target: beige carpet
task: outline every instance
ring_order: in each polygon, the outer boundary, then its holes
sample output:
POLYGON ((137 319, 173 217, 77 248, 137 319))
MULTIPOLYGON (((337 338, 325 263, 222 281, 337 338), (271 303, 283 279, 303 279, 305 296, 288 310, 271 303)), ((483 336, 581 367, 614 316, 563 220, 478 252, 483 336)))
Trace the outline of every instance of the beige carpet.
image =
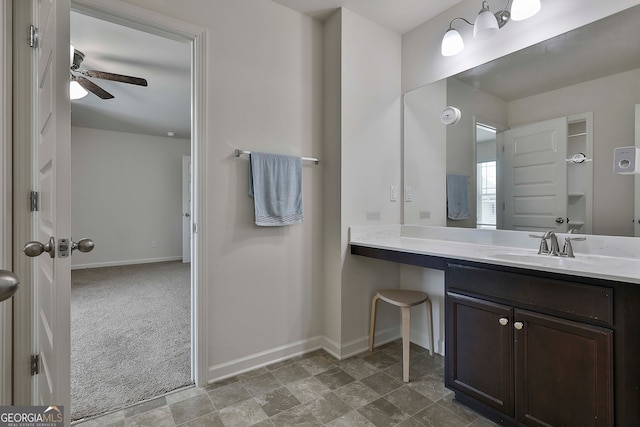
POLYGON ((72 271, 71 314, 71 419, 75 420, 97 415, 127 406, 191 384, 190 361, 190 264, 171 262, 78 270, 72 271))

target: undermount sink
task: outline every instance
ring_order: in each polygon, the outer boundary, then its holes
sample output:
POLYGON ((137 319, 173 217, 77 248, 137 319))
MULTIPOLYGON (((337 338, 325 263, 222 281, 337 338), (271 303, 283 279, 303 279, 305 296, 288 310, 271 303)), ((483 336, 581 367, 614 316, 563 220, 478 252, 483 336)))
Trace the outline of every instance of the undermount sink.
POLYGON ((538 265, 552 267, 558 267, 570 269, 573 268, 580 268, 581 266, 598 264, 604 267, 612 267, 618 264, 623 264, 618 260, 612 258, 588 256, 583 259, 578 256, 574 258, 533 253, 502 253, 498 254, 492 254, 487 257, 489 258, 501 261, 507 261, 533 265, 538 265))

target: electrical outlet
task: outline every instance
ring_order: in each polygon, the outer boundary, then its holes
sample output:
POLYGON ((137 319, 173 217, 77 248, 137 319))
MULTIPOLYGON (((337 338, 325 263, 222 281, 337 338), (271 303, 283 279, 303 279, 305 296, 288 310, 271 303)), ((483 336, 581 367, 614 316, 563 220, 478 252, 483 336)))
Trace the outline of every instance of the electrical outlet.
POLYGON ((419 214, 419 218, 422 219, 430 219, 431 215, 430 211, 420 211, 419 214))
POLYGON ((381 220, 381 215, 379 211, 367 211, 366 214, 366 220, 369 221, 381 220))
POLYGON ((158 244, 157 240, 152 240, 151 245, 152 248, 156 248, 158 245, 158 244))

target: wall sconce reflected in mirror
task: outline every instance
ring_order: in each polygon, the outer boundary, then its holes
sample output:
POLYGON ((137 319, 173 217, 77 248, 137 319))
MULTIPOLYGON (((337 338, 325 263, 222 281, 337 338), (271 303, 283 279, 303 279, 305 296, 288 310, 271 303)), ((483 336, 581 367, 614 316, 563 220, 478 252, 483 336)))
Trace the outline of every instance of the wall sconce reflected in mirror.
POLYGON ((453 27, 453 23, 458 20, 463 21, 473 27, 473 37, 476 39, 486 39, 493 36, 505 25, 511 20, 517 21, 527 19, 535 15, 541 8, 540 0, 508 0, 503 10, 493 13, 490 10, 488 1, 483 1, 481 8, 473 24, 464 18, 458 17, 453 19, 443 37, 441 45, 441 54, 444 56, 453 56, 461 52, 464 48, 464 42, 459 32, 453 27))

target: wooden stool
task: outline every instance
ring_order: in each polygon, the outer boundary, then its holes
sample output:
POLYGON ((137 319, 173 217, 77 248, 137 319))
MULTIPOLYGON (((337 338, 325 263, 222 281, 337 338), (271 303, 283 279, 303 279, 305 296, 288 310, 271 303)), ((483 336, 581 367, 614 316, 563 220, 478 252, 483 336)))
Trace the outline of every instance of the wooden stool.
POLYGON ((418 305, 425 302, 427 307, 428 322, 430 326, 430 338, 431 342, 430 353, 433 357, 433 338, 432 305, 427 293, 418 291, 402 289, 382 289, 373 297, 372 304, 369 344, 369 350, 372 352, 374 345, 376 314, 377 303, 379 299, 402 308, 402 332, 403 354, 403 382, 409 382, 409 375, 410 313, 411 307, 418 305))

